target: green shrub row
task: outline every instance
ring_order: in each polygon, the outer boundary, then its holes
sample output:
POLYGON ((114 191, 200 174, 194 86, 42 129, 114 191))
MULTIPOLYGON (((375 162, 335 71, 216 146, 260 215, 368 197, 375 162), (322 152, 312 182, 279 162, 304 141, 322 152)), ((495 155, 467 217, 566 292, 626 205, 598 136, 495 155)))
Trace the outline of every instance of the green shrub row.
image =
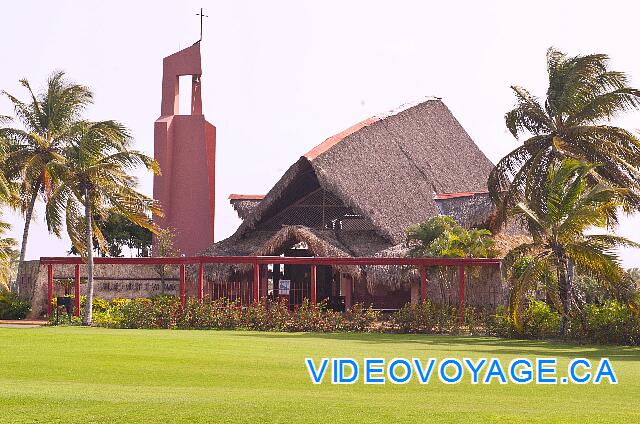
POLYGON ((324 304, 313 305, 306 300, 300 307, 290 310, 285 303, 257 303, 244 308, 237 304, 228 302, 224 299, 201 303, 194 299, 188 299, 184 307, 181 307, 178 298, 164 296, 151 299, 116 299, 106 304, 104 300, 99 300, 95 308, 93 319, 95 325, 116 328, 158 328, 181 329, 241 329, 263 331, 308 331, 321 332, 354 331, 363 332, 372 331, 380 320, 380 313, 357 304, 345 313, 336 312, 326 309, 324 304))
MULTIPOLYGON (((580 310, 574 310, 571 316, 571 324, 566 338, 582 342, 630 345, 640 345, 640 316, 634 313, 630 307, 614 300, 609 300, 601 304, 587 304, 580 310)), ((559 338, 560 326, 560 314, 552 309, 544 302, 530 299, 524 311, 522 318, 523 329, 521 333, 517 331, 506 308, 499 307, 493 323, 493 331, 497 336, 512 338, 547 339, 559 338)))
POLYGON ((25 318, 30 310, 30 302, 18 298, 16 294, 11 292, 0 290, 0 319, 5 320, 17 320, 25 318))
MULTIPOLYGON (((510 338, 545 339, 559 339, 560 315, 544 302, 530 299, 521 316, 522 332, 517 331, 506 308, 501 306, 494 314, 471 307, 465 309, 464 325, 460 325, 457 307, 435 304, 428 300, 420 304, 407 304, 394 313, 385 315, 359 304, 344 313, 328 310, 323 303, 313 305, 306 301, 299 307, 292 310, 284 303, 259 303, 244 307, 222 300, 201 303, 194 299, 188 299, 183 309, 176 297, 162 296, 149 299, 94 299, 94 324, 98 326, 118 328, 193 329, 239 329, 263 331, 306 332, 378 332, 493 335, 510 338)), ((600 305, 587 304, 581 311, 575 311, 567 338, 582 342, 640 345, 640 318, 627 306, 612 300, 600 305)), ((79 324, 79 319, 72 319, 72 323, 79 324)))

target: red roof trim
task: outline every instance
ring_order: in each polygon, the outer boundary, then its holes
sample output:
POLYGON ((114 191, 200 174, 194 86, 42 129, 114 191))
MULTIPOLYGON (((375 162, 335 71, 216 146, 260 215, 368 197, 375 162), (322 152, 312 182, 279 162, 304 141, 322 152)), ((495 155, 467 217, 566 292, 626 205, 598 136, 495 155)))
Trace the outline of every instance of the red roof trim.
POLYGON ((229 200, 260 200, 264 199, 265 195, 261 195, 241 194, 230 194, 229 196, 229 200))
POLYGON ((345 138, 361 129, 374 123, 381 119, 378 117, 371 117, 352 126, 343 131, 328 138, 324 141, 312 149, 304 155, 307 159, 312 160, 321 154, 325 152, 345 138))
POLYGON ((453 198, 468 197, 469 197, 480 194, 486 194, 489 192, 487 191, 483 191, 479 192, 465 192, 443 193, 439 193, 435 195, 434 200, 444 200, 453 198))

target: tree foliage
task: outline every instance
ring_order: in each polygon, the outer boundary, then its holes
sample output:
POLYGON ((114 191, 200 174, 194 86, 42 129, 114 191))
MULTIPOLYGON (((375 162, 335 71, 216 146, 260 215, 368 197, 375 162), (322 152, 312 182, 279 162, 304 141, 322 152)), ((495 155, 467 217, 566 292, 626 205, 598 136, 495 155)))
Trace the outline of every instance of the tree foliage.
POLYGON ((8 291, 11 280, 12 272, 12 264, 17 255, 16 242, 13 238, 4 237, 4 232, 10 227, 8 223, 0 222, 0 291, 8 291))
POLYGON ((627 74, 609 69, 609 56, 602 54, 570 56, 552 48, 547 52, 548 89, 544 99, 539 99, 522 87, 511 86, 516 98, 516 107, 505 115, 506 126, 515 138, 525 137, 520 146, 501 159, 491 173, 488 182, 490 191, 501 212, 499 218, 504 220, 508 210, 524 199, 534 207, 537 201, 545 202, 541 195, 549 169, 564 159, 569 158, 603 165, 592 169, 584 176, 591 187, 605 182, 614 187, 625 187, 623 207, 640 210, 640 141, 637 135, 626 129, 611 125, 610 121, 624 112, 638 109, 640 105, 640 90, 630 87, 627 74))
MULTIPOLYGON (((49 77, 45 90, 36 94, 27 79, 21 79, 20 84, 26 89, 28 99, 24 101, 5 91, 1 92, 12 102, 19 127, 9 126, 0 128, 0 139, 2 146, 2 157, 1 164, 3 172, 0 178, 0 195, 8 198, 8 203, 22 212, 25 216, 25 220, 18 267, 19 271, 25 259, 29 229, 37 197, 47 198, 54 189, 56 182, 46 167, 51 161, 61 159, 71 140, 76 137, 81 127, 80 120, 85 108, 93 101, 93 94, 87 87, 69 82, 62 71, 57 71, 49 77), (12 195, 6 197, 8 187, 12 195)), ((0 117, 0 123, 7 124, 13 121, 7 117, 0 117)))
MULTIPOLYGON (((93 289, 93 240, 94 236, 103 252, 108 249, 104 235, 93 217, 98 216, 104 219, 110 214, 115 213, 122 215, 135 224, 156 232, 157 228, 149 218, 150 213, 161 214, 160 210, 154 200, 136 191, 137 180, 127 172, 140 164, 155 172, 159 172, 159 167, 153 159, 139 152, 130 150, 130 135, 123 125, 114 121, 102 121, 100 122, 84 122, 81 129, 65 151, 62 157, 49 163, 47 170, 59 183, 49 197, 46 208, 47 223, 51 232, 60 235, 64 223, 73 246, 88 260, 88 304, 92 305, 93 289)), ((84 324, 91 324, 92 309, 89 305, 85 310, 84 324)))
MULTIPOLYGON (((101 250, 97 239, 94 236, 94 245, 99 255, 117 257, 122 256, 122 251, 124 247, 137 251, 137 257, 148 257, 150 252, 152 241, 152 234, 150 230, 133 223, 124 216, 118 213, 107 213, 107 218, 102 220, 99 215, 94 217, 96 224, 103 236, 107 249, 106 251, 101 250)), ((79 254, 78 250, 72 245, 70 251, 73 254, 79 254)))
POLYGON ((407 241, 411 247, 409 255, 419 257, 458 257, 463 258, 496 257, 498 252, 495 248, 495 243, 489 230, 474 228, 468 229, 459 225, 454 218, 444 215, 439 215, 428 220, 427 222, 410 227, 407 231, 407 241))
MULTIPOLYGON (((175 257, 180 256, 181 252, 175 245, 175 240, 176 232, 173 227, 161 228, 156 235, 156 239, 152 247, 152 255, 155 257, 175 257)), ((164 264, 159 264, 155 266, 156 271, 161 279, 161 288, 163 295, 166 287, 166 279, 171 272, 172 266, 164 264)))
POLYGON ((543 287, 549 294, 563 318, 564 332, 571 307, 572 289, 576 269, 594 276, 605 285, 614 286, 626 277, 615 251, 616 246, 638 246, 625 238, 609 234, 586 234, 588 229, 612 229, 617 223, 616 212, 628 190, 613 188, 602 182, 591 187, 586 178, 599 166, 579 162, 573 159, 566 159, 551 168, 547 175, 539 197, 533 196, 533 189, 525 194, 527 201, 519 202, 510 213, 526 220, 533 241, 514 248, 504 258, 502 268, 505 276, 512 286, 510 308, 514 323, 520 323, 519 315, 524 297, 533 289, 543 287))

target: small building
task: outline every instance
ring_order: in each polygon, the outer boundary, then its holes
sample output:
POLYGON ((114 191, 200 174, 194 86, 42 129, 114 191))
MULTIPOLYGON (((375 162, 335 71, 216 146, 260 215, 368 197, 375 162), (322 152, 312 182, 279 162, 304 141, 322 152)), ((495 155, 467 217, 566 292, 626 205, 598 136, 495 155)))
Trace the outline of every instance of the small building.
MULTIPOLYGON (((327 139, 299 158, 264 196, 233 194, 228 198, 243 222, 232 236, 209 247, 201 254, 227 256, 317 256, 348 257, 404 255, 405 229, 441 213, 454 215, 464 224, 484 226, 489 224, 493 210, 487 194, 487 179, 493 165, 477 146, 442 101, 436 97, 418 103, 404 106, 394 111, 367 119, 327 139)), ((317 299, 349 305, 356 302, 372 305, 380 309, 395 309, 415 298, 415 273, 396 270, 391 267, 319 266, 317 270, 317 299)), ((299 304, 310 292, 309 266, 273 264, 262 270, 261 293, 273 297, 286 297, 291 304, 299 304)), ((229 282, 237 284, 234 293, 250 292, 251 270, 242 266, 210 265, 206 269, 209 295, 213 297, 231 297, 228 291, 229 282)), ((499 292, 491 303, 502 302, 503 289, 498 275, 493 292, 499 292)))

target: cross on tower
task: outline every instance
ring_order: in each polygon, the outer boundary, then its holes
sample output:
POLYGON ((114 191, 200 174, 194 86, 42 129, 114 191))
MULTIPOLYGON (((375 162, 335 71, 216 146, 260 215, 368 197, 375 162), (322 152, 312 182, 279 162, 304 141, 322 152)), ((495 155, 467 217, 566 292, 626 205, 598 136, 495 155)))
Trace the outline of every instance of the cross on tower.
POLYGON ((203 31, 203 19, 204 17, 208 17, 208 15, 204 15, 203 12, 203 8, 201 8, 199 15, 197 12, 196 16, 200 16, 200 37, 199 41, 203 40, 202 39, 203 31))

